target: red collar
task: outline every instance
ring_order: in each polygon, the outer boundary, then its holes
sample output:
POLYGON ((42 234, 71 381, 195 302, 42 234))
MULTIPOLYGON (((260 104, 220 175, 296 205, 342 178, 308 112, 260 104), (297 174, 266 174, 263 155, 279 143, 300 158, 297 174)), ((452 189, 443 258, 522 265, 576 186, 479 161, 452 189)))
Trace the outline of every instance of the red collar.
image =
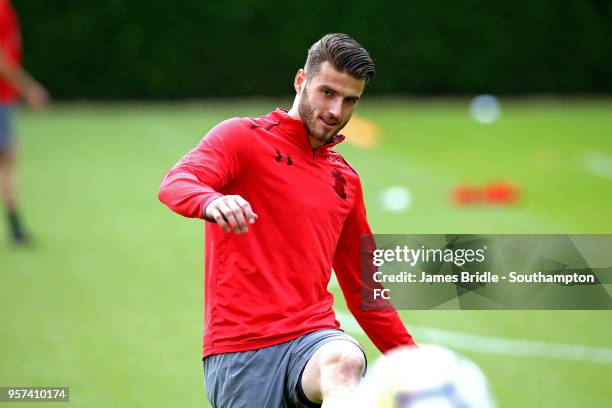
MULTIPOLYGON (((278 108, 268 114, 271 119, 278 123, 279 128, 300 146, 309 150, 313 150, 303 121, 299 119, 296 119, 288 115, 287 111, 281 108, 278 108)), ((340 134, 336 134, 328 141, 325 144, 314 150, 322 148, 331 148, 344 140, 346 137, 340 134)))

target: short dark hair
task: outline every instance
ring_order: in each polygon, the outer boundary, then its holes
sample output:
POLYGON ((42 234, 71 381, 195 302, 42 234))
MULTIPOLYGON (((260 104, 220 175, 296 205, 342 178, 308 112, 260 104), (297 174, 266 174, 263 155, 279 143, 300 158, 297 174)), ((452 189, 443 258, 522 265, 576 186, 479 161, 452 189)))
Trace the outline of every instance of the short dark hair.
POLYGON ((375 73, 375 69, 373 61, 366 49, 348 35, 341 33, 331 33, 326 35, 316 42, 310 47, 304 69, 308 77, 311 77, 318 72, 320 67, 323 62, 327 61, 338 71, 347 73, 356 78, 368 80, 373 77, 375 73))

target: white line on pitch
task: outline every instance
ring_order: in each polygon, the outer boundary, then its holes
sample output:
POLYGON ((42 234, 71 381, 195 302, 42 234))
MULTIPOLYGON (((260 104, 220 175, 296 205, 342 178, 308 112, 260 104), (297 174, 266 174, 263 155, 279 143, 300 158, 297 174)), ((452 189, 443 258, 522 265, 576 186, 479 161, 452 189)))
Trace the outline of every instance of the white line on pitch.
MULTIPOLYGON (((575 344, 569 344, 530 340, 513 339, 501 337, 470 334, 464 332, 421 326, 411 326, 411 331, 417 342, 442 345, 454 349, 479 353, 555 359, 559 360, 589 362, 604 364, 612 364, 612 348, 575 344)), ((336 316, 344 330, 355 335, 365 335, 353 316, 348 313, 337 311, 336 316)))

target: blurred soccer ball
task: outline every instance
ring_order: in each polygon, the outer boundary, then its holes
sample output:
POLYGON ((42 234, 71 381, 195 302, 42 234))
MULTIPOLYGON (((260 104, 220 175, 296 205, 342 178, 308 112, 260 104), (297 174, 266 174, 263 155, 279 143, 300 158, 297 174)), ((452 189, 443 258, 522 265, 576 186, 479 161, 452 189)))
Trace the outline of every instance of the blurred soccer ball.
POLYGON ((501 106, 497 98, 491 95, 478 95, 471 100, 469 106, 469 113, 476 122, 484 124, 489 124, 495 122, 501 114, 501 106))
POLYGON ((419 348, 409 347, 396 349, 378 361, 364 381, 359 386, 354 396, 353 406, 361 408, 490 408, 494 406, 486 379, 480 369, 470 361, 457 355, 450 350, 435 346, 420 346, 419 348))

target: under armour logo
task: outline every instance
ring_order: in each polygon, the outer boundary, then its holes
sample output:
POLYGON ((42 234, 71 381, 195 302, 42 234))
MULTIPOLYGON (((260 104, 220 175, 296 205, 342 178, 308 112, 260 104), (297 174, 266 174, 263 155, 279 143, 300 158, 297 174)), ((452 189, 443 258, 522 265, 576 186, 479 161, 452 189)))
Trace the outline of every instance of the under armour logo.
POLYGON ((275 159, 276 161, 280 163, 282 160, 286 160, 288 166, 292 165, 292 159, 290 155, 282 155, 279 149, 275 149, 276 154, 275 159))
POLYGON ((334 183, 333 187, 336 192, 340 198, 345 199, 347 197, 345 189, 347 182, 345 178, 338 169, 333 169, 331 173, 331 174, 334 179, 334 183))

